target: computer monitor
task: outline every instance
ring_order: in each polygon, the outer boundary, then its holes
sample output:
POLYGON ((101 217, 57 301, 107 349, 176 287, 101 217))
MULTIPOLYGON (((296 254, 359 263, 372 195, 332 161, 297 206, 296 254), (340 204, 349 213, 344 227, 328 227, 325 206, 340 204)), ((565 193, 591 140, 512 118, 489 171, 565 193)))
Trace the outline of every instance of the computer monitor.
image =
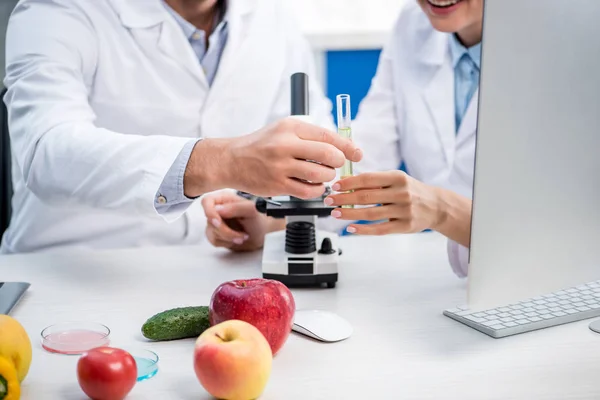
POLYGON ((485 0, 474 186, 468 293, 468 302, 471 310, 495 307, 586 282, 600 280, 600 0, 485 0))

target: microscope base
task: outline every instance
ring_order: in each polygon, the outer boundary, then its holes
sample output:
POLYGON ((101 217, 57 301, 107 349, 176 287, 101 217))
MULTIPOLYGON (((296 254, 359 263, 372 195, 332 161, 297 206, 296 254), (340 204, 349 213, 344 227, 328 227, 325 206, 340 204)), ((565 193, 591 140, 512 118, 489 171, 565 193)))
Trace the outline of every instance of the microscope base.
POLYGON ((310 286, 319 287, 325 285, 329 288, 334 288, 338 280, 338 261, 341 251, 338 247, 339 236, 334 233, 316 230, 316 241, 318 245, 316 251, 304 254, 293 254, 285 251, 285 231, 274 232, 267 234, 263 251, 262 266, 262 278, 277 280, 289 287, 303 287, 310 286), (332 246, 327 253, 322 252, 322 244, 325 239, 329 240, 332 246))
POLYGON ((276 280, 284 284, 289 287, 306 287, 321 286, 325 284, 327 288, 335 288, 338 278, 338 274, 310 275, 303 276, 301 275, 282 275, 263 273, 263 279, 269 279, 276 280))

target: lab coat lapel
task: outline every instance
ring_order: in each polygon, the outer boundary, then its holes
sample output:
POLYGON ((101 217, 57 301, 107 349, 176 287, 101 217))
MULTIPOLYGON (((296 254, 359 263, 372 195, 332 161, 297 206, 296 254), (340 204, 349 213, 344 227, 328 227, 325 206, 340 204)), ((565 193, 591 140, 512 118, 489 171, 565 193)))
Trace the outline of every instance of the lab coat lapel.
POLYGON ((242 49, 247 42, 244 41, 249 25, 249 19, 255 6, 256 0, 228 0, 228 12, 227 16, 228 24, 228 34, 227 43, 222 54, 217 75, 224 76, 228 76, 238 63, 237 62, 243 55, 242 49))
MULTIPOLYGON (((220 60, 216 75, 213 82, 211 90, 208 95, 207 102, 211 103, 217 100, 219 96, 228 93, 225 87, 231 85, 236 76, 236 68, 242 68, 247 67, 248 60, 252 59, 256 59, 255 55, 264 49, 259 47, 260 43, 250 41, 247 37, 250 24, 249 21, 252 15, 256 0, 228 0, 227 23, 228 29, 227 42, 220 60), (249 50, 253 51, 252 57, 244 57, 244 50, 253 45, 257 48, 249 50)), ((243 79, 250 79, 244 76, 243 79)), ((266 62, 264 58, 261 61, 266 62)))
POLYGON ((454 91, 454 75, 448 47, 448 41, 447 37, 434 34, 424 46, 422 49, 422 61, 430 67, 432 72, 429 81, 425 83, 425 87, 422 93, 430 115, 433 120, 436 130, 437 136, 440 141, 443 148, 446 160, 449 165, 453 163, 456 141, 456 134, 454 110, 455 106, 454 91))
POLYGON ((182 69, 189 73, 191 77, 198 80, 207 90, 209 86, 208 81, 201 67, 200 63, 189 42, 180 28, 169 14, 163 24, 158 42, 158 46, 164 55, 168 57, 182 69))
POLYGON ((286 61, 282 55, 284 48, 276 42, 280 39, 268 36, 271 30, 263 25, 276 23, 270 13, 264 10, 256 10, 256 0, 230 0, 228 20, 229 34, 211 90, 208 95, 207 102, 210 108, 218 104, 221 110, 226 102, 229 107, 236 107, 241 114, 244 107, 250 107, 246 113, 251 114, 270 107, 266 102, 271 101, 270 93, 278 90, 279 80, 273 77, 279 77, 286 61), (256 89, 261 90, 260 94, 256 93, 256 89))
POLYGON ((166 56, 179 68, 208 90, 208 83, 195 54, 183 32, 174 19, 167 12, 161 0, 108 0, 119 16, 124 26, 128 28, 135 39, 143 50, 152 57, 154 51, 166 56))

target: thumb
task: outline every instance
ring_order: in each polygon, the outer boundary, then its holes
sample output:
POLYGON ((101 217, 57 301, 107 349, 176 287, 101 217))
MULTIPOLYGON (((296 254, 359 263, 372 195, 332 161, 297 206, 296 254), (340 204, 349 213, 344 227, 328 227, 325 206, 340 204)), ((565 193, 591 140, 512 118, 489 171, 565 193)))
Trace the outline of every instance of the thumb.
POLYGON ((202 199, 201 203, 204 212, 207 219, 212 220, 221 220, 217 210, 218 206, 219 199, 215 196, 207 196, 202 199))
POLYGON ((204 196, 201 201, 202 207, 204 211, 207 218, 218 218, 219 216, 217 212, 218 205, 234 202, 239 202, 242 198, 235 194, 225 190, 222 191, 214 192, 204 196))

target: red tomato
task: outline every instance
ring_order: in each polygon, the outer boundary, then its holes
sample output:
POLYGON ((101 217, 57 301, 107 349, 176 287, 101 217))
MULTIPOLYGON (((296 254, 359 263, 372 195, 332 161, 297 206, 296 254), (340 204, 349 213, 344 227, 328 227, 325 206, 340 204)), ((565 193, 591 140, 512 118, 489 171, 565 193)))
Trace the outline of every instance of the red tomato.
POLYGON ((123 400, 133 388, 137 380, 137 367, 134 358, 126 351, 119 349, 107 347, 102 347, 93 349, 82 355, 77 364, 77 373, 79 385, 87 396, 94 400, 123 400))

